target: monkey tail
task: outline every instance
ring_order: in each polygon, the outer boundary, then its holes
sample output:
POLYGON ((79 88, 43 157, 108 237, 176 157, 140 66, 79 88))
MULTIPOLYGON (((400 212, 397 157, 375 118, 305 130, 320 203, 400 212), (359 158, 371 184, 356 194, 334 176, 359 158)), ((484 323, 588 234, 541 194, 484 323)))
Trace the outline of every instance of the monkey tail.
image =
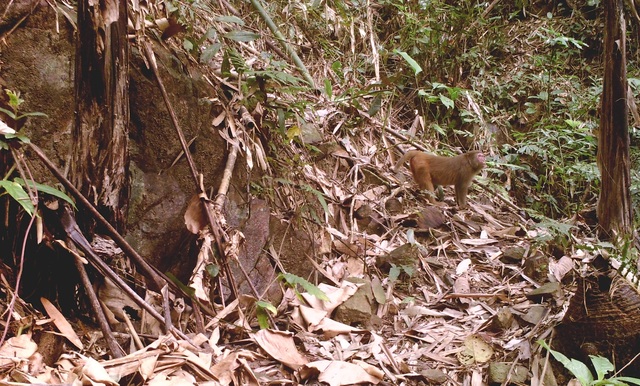
POLYGON ((411 160, 413 157, 421 152, 417 150, 412 150, 405 153, 394 166, 394 172, 397 172, 400 167, 406 162, 411 160))

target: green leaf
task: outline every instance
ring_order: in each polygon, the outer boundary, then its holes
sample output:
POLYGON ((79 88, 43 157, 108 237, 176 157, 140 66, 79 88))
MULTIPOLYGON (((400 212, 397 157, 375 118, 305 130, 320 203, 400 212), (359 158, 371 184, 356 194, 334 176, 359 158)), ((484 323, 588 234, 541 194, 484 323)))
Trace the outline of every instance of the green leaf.
POLYGON ((219 43, 214 43, 203 50, 200 56, 200 63, 206 64, 207 63, 211 61, 219 51, 221 48, 221 44, 219 43))
POLYGON ((397 280, 401 272, 401 269, 398 267, 394 265, 395 266, 392 266, 389 272, 389 280, 392 282, 397 280))
POLYGON ((205 36, 204 34, 205 39, 216 39, 217 35, 217 31, 215 28, 211 28, 206 32, 205 36))
POLYGON ((414 71, 414 75, 416 75, 423 71, 422 70, 421 66, 410 56, 405 52, 396 50, 395 52, 402 56, 412 68, 414 71))
POLYGON ((264 309, 269 311, 274 315, 278 314, 277 313, 277 308, 269 302, 260 300, 256 302, 256 306, 259 308, 264 309))
POLYGON ((8 194, 17 202, 21 205, 26 212, 32 217, 35 212, 35 208, 28 195, 21 185, 14 181, 4 180, 0 180, 0 187, 5 189, 8 194))
POLYGON ((20 132, 15 132, 17 133, 6 134, 4 135, 6 139, 12 139, 16 138, 20 141, 24 143, 30 143, 30 139, 26 136, 20 132))
POLYGON ((186 294, 190 297, 193 298, 195 294, 195 289, 184 284, 176 277, 171 273, 170 272, 166 272, 165 274, 169 280, 170 280, 175 284, 186 294))
POLYGON ((546 342, 540 340, 536 342, 549 351, 554 357, 557 360, 564 365, 564 367, 572 373, 578 380, 583 386, 587 386, 591 385, 594 381, 593 377, 590 371, 587 366, 583 363, 579 361, 574 359, 570 359, 563 354, 554 350, 550 349, 546 342))
POLYGON ((330 99, 332 99, 332 85, 329 79, 327 78, 325 78, 324 83, 324 87, 325 95, 330 99))
POLYGON ((269 319, 267 313, 265 310, 266 309, 258 308, 256 310, 256 315, 260 329, 265 329, 269 328, 269 319))
POLYGON ((230 58, 229 51, 225 50, 223 55, 223 59, 221 65, 221 72, 223 77, 229 77, 231 74, 231 62, 230 58))
POLYGON ((616 377, 615 380, 616 380, 633 384, 638 385, 640 385, 640 380, 639 378, 629 377, 616 377))
POLYGON ((24 101, 24 100, 20 98, 20 93, 18 92, 13 92, 12 90, 6 89, 8 90, 5 90, 10 99, 9 100, 9 105, 15 109, 17 110, 17 109, 24 101))
POLYGON ((278 277, 283 280, 290 285, 295 288, 295 285, 300 285, 305 291, 314 296, 320 300, 324 301, 328 301, 330 300, 325 293, 316 286, 312 284, 306 280, 300 277, 293 274, 287 273, 280 273, 278 277))
POLYGON ((209 263, 211 264, 207 264, 205 268, 210 277, 215 278, 220 274, 220 267, 216 264, 209 263))
POLYGON ((265 329, 269 327, 269 321, 267 311, 271 312, 273 315, 277 315, 277 310, 275 306, 268 302, 264 301, 256 301, 256 314, 260 328, 265 329))
POLYGON ((597 380, 603 380, 606 374, 610 372, 615 370, 615 368, 611 362, 606 358, 601 356, 597 356, 589 355, 597 374, 597 380))
POLYGON ((302 132, 301 128, 297 125, 294 125, 287 129, 286 136, 289 141, 293 140, 294 138, 299 137, 301 136, 302 132))
POLYGON ((409 265, 403 265, 402 264, 401 269, 411 277, 418 271, 413 266, 409 265))
POLYGON ((183 48, 189 52, 193 50, 194 46, 192 41, 188 39, 184 39, 183 44, 183 48))
POLYGON ((317 198, 323 208, 325 214, 329 214, 329 211, 328 206, 323 193, 315 189, 308 185, 303 185, 302 188, 307 191, 313 193, 317 198))
POLYGON ((379 111, 381 108, 381 102, 382 100, 381 95, 376 95, 373 100, 369 109, 368 114, 371 117, 375 116, 379 111))
POLYGON ((229 56, 229 59, 232 65, 233 65, 237 72, 242 73, 247 72, 249 69, 244 59, 241 54, 237 51, 233 49, 228 49, 227 52, 229 56))
POLYGON ((235 30, 224 34, 223 36, 228 39, 240 42, 249 42, 261 38, 259 34, 253 32, 241 30, 235 30))
POLYGON ((344 77, 342 64, 340 61, 336 61, 332 63, 331 68, 332 70, 340 80, 344 80, 344 77))
POLYGON ((242 26, 245 24, 243 20, 235 16, 220 16, 215 18, 216 21, 220 22, 224 22, 237 24, 242 26))
MULTIPOLYGON (((72 205, 75 209, 76 207, 75 202, 67 195, 63 192, 53 187, 35 182, 31 181, 28 183, 29 187, 33 187, 40 192, 59 198, 67 202, 72 205)), ((21 178, 16 178, 13 180, 22 186, 26 188, 27 183, 21 178)))
POLYGON ((47 114, 40 112, 28 112, 26 113, 22 114, 16 118, 18 120, 24 117, 48 117, 47 114))
POLYGON ((443 105, 449 109, 451 109, 455 107, 454 101, 451 99, 443 95, 439 95, 440 100, 443 105))
POLYGON ((16 114, 12 111, 8 110, 4 108, 0 108, 0 112, 4 113, 5 114, 11 118, 15 120, 17 120, 17 118, 16 114))

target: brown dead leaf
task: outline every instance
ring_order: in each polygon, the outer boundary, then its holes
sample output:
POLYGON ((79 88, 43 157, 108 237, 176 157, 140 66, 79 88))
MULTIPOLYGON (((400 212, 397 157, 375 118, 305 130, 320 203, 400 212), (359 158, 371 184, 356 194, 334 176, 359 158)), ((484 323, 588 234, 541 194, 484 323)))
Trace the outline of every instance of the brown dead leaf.
POLYGON ((190 200, 186 211, 184 215, 185 226, 191 233, 196 234, 201 230, 205 228, 208 222, 203 204, 199 196, 197 195, 192 196, 190 200))
POLYGON ((320 300, 316 297, 308 293, 302 293, 301 295, 310 306, 317 309, 331 312, 355 293, 360 285, 358 284, 347 281, 343 281, 340 288, 322 283, 317 286, 325 293, 330 300, 328 302, 320 300))
POLYGON ((113 380, 103 366, 103 365, 94 359, 89 357, 81 356, 83 360, 81 366, 81 370, 82 374, 90 380, 92 384, 100 384, 117 386, 119 384, 113 380))
POLYGON ((42 297, 41 301, 44 308, 58 330, 76 347, 81 350, 84 348, 82 343, 70 324, 63 315, 48 299, 42 297))
POLYGON ((366 330, 357 328, 338 322, 327 317, 329 312, 325 311, 319 310, 304 306, 299 306, 292 314, 292 318, 302 327, 310 332, 317 331, 323 331, 326 336, 335 336, 343 333, 358 332, 365 332, 366 330))
POLYGON ((30 335, 25 334, 8 339, 0 349, 0 366, 8 365, 15 362, 20 359, 26 359, 32 356, 36 351, 38 347, 36 343, 32 340, 30 335))
MULTIPOLYGON (((468 279, 469 278, 465 275, 458 277, 454 283, 453 288, 455 293, 458 294, 466 294, 470 293, 470 285, 468 279)), ((470 303, 470 299, 465 298, 461 298, 458 300, 462 303, 470 303)))
POLYGON ((252 336, 255 342, 273 358, 281 362, 291 369, 296 370, 301 366, 309 362, 307 358, 298 351, 293 340, 293 334, 286 332, 269 330, 261 330, 254 334, 252 336))
POLYGON ((312 362, 307 364, 301 368, 300 373, 302 379, 309 379, 318 373, 318 381, 327 383, 331 386, 336 386, 358 384, 368 383, 373 384, 379 383, 382 378, 383 374, 379 372, 375 375, 370 373, 365 369, 359 365, 341 361, 333 361, 325 360, 312 362))
POLYGON ((549 269, 558 282, 561 282, 565 275, 571 271, 574 267, 574 263, 573 259, 567 256, 563 256, 561 259, 556 262, 551 259, 549 263, 549 269))
POLYGON ((460 242, 467 245, 480 246, 482 246, 497 243, 499 240, 487 238, 469 238, 467 239, 461 239, 460 242))
POLYGON ((457 355, 459 361, 464 365, 472 365, 476 363, 485 363, 489 361, 493 355, 493 348, 481 338, 476 335, 469 335, 464 342, 464 348, 457 355))
POLYGON ((446 222, 446 218, 441 208, 433 206, 426 206, 421 212, 417 214, 416 218, 417 226, 418 230, 427 230, 433 228, 437 228, 446 222))

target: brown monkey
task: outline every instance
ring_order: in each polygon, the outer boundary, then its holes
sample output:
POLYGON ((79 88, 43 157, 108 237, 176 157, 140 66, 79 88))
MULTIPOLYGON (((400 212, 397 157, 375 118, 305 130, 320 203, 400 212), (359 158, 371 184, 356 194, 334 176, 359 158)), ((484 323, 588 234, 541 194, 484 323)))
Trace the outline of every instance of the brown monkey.
POLYGON ((448 185, 455 185, 456 202, 460 208, 466 207, 466 197, 473 178, 485 165, 485 155, 479 151, 473 151, 456 156, 450 157, 439 156, 415 150, 406 152, 394 167, 395 172, 408 160, 412 174, 420 189, 425 189, 430 192, 429 201, 435 205, 435 186, 448 185))

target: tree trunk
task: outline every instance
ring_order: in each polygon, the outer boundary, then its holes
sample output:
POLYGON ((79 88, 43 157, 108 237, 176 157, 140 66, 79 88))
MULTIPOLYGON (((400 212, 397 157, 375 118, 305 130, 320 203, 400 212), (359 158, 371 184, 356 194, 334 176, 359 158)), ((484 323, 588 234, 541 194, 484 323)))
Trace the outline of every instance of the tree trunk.
POLYGON ((78 36, 76 48, 75 81, 76 117, 73 133, 74 140, 72 149, 71 178, 74 183, 110 222, 116 229, 123 231, 128 198, 128 129, 129 115, 128 82, 129 51, 127 39, 127 0, 110 1, 106 0, 95 1, 81 0, 78 3, 78 36))
POLYGON ((622 0, 606 0, 605 3, 604 76, 601 112, 601 118, 597 160, 601 173, 602 187, 597 209, 600 226, 605 235, 611 236, 613 232, 623 235, 631 235, 632 213, 630 194, 630 174, 629 145, 627 93, 625 26, 622 0))

